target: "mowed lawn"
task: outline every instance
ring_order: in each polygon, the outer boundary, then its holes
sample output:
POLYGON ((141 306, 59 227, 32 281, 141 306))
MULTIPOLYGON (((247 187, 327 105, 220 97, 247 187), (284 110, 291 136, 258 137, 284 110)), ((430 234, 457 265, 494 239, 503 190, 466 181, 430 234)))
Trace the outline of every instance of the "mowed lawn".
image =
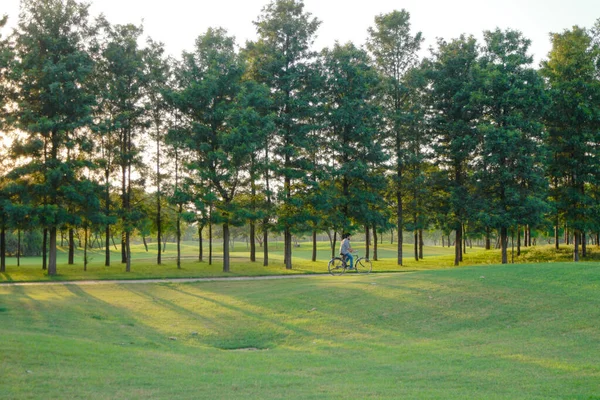
POLYGON ((300 277, 293 279, 184 283, 143 283, 79 285, 0 286, 0 399, 446 399, 599 399, 600 391, 600 264, 592 262, 498 265, 387 274, 300 277))

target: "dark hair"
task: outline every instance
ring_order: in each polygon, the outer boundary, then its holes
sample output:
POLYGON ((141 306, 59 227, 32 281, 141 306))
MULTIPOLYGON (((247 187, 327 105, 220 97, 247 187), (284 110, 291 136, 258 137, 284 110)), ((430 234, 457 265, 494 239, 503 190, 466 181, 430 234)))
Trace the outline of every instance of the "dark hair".
POLYGON ((349 233, 345 233, 342 235, 342 239, 345 239, 351 236, 351 234, 349 233))

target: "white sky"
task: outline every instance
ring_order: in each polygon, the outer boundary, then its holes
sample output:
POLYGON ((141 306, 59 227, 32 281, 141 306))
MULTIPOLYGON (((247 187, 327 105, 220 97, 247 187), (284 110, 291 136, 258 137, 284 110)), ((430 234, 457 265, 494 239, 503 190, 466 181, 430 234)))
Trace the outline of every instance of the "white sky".
MULTIPOLYGON (((353 41, 356 45, 363 45, 367 36, 366 29, 372 25, 375 15, 403 8, 410 13, 413 32, 421 31, 425 38, 425 49, 435 44, 435 38, 440 37, 449 40, 463 33, 475 35, 480 40, 482 30, 492 30, 496 27, 518 29, 532 41, 531 51, 534 55, 536 64, 545 57, 550 49, 549 32, 560 32, 575 25, 590 28, 600 16, 600 0, 366 0, 305 0, 305 9, 322 21, 315 44, 315 51, 330 46, 337 40, 341 42, 353 41)), ((245 41, 255 39, 255 28, 252 23, 257 17, 268 0, 171 0, 167 1, 147 0, 94 0, 91 7, 92 16, 103 12, 112 24, 143 22, 146 35, 165 44, 169 54, 178 58, 183 50, 192 50, 196 37, 206 31, 207 27, 222 27, 237 38, 238 44, 243 45, 245 41)), ((19 0, 0 0, 0 15, 9 14, 9 24, 15 24, 18 17, 19 0)))

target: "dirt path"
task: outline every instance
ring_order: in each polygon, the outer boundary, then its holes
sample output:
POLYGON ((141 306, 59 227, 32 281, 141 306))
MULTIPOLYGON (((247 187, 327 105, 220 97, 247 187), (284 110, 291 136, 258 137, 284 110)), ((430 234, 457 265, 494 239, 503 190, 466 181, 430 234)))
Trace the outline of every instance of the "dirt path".
POLYGON ((325 276, 325 274, 301 274, 297 275, 278 275, 268 276, 246 277, 229 277, 195 278, 176 278, 154 279, 111 280, 92 280, 72 281, 50 282, 0 282, 0 287, 5 286, 31 286, 54 285, 91 285, 114 284, 130 284, 153 283, 176 283, 199 282, 230 281, 266 280, 304 278, 325 276))

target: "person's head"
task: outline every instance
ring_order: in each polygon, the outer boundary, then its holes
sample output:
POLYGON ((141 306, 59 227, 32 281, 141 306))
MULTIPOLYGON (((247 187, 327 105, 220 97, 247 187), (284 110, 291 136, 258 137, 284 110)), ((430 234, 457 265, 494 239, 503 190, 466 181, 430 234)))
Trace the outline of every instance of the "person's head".
POLYGON ((351 234, 349 233, 344 233, 343 235, 343 239, 347 239, 350 240, 351 234))

